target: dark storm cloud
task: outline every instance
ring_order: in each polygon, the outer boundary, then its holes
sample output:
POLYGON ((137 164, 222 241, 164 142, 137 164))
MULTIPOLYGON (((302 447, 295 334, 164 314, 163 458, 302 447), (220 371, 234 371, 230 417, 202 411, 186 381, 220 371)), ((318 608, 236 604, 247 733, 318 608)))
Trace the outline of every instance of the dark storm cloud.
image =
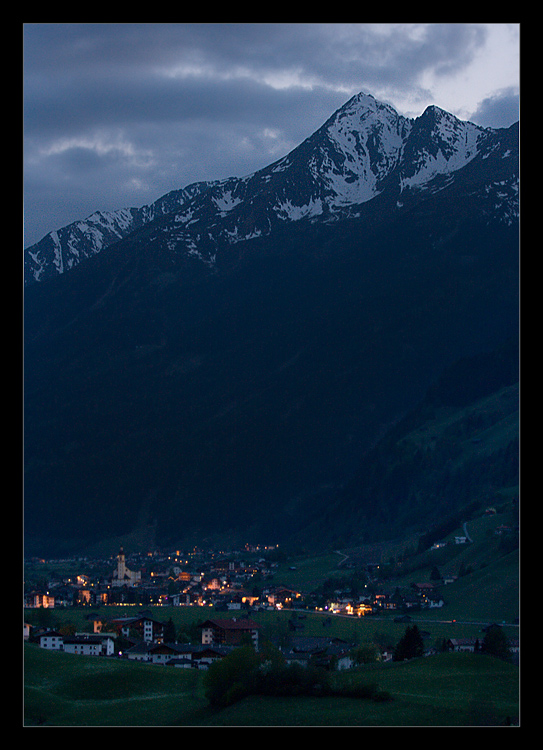
POLYGON ((416 24, 409 28, 404 24, 382 25, 342 25, 323 29, 325 36, 320 49, 313 49, 312 69, 337 85, 347 81, 349 86, 355 86, 363 81, 366 86, 376 85, 381 86, 419 88, 418 79, 428 68, 440 75, 448 74, 467 65, 478 47, 485 42, 486 30, 478 26, 441 24, 420 26, 416 24), (337 62, 329 70, 329 57, 337 62))
POLYGON ((446 80, 469 65, 487 40, 489 27, 475 24, 218 24, 27 24, 24 28, 25 244, 36 241, 47 232, 100 209, 107 210, 151 202, 170 190, 198 180, 248 174, 283 156, 313 132, 354 93, 364 90, 413 116, 432 102, 428 78, 446 80))
POLYGON ((477 109, 473 114, 471 118, 476 123, 486 127, 491 127, 498 128, 502 127, 506 128, 518 121, 520 116, 519 107, 519 90, 515 87, 509 87, 505 89, 497 92, 493 96, 484 98, 477 109))
MULTIPOLYGON (((296 106, 298 115, 311 107, 312 96, 308 90, 277 90, 266 84, 250 79, 205 80, 192 76, 186 79, 166 78, 153 78, 149 76, 147 80, 118 78, 114 80, 71 81, 63 87, 60 82, 53 92, 44 92, 38 87, 35 92, 28 88, 26 92, 27 107, 25 121, 26 135, 33 136, 39 134, 68 135, 93 127, 129 126, 134 123, 177 123, 201 121, 218 122, 246 121, 256 123, 280 122, 296 106)), ((346 96, 336 94, 332 99, 342 101, 346 96)))
POLYGON ((373 85, 396 87, 416 86, 417 78, 428 68, 441 75, 466 65, 486 37, 486 29, 470 25, 433 25, 406 33, 405 25, 392 26, 325 24, 230 24, 66 25, 30 25, 25 36, 26 95, 29 103, 27 128, 32 129, 39 117, 40 127, 59 126, 59 113, 70 108, 72 115, 62 119, 65 128, 86 122, 139 119, 143 116, 158 119, 240 112, 241 116, 274 111, 278 105, 284 109, 293 103, 281 84, 281 76, 290 78, 292 86, 310 85, 332 91, 355 92, 373 85), (270 98, 273 89, 283 93, 270 98))

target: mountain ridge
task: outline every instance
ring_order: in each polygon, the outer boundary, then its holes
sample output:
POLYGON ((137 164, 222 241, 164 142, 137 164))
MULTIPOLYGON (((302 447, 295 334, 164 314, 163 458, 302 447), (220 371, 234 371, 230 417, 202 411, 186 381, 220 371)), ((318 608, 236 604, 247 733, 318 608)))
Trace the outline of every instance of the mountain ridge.
POLYGON ((230 245, 269 233, 282 221, 315 220, 334 220, 376 197, 384 190, 397 190, 399 203, 406 199, 405 191, 422 190, 438 177, 453 179, 454 173, 478 156, 488 157, 489 149, 499 148, 499 131, 462 121, 434 105, 427 107, 420 117, 413 119, 402 117, 389 105, 378 102, 373 96, 361 93, 354 96, 332 115, 322 126, 288 154, 266 167, 245 177, 194 183, 182 189, 171 191, 149 206, 106 212, 96 211, 87 218, 50 233, 25 251, 25 285, 61 273, 158 218, 170 218, 167 224, 161 221, 149 242, 160 242, 162 233, 168 233, 168 249, 173 252, 180 249, 210 265, 215 262, 217 244, 230 245))
MULTIPOLYGON (((148 530, 159 543, 178 543, 191 534, 229 533, 275 543, 302 534, 309 521, 341 501, 341 488, 385 430, 417 405, 444 371, 458 360, 496 349, 518 334, 518 127, 498 131, 480 130, 477 151, 464 125, 434 108, 418 126, 407 160, 391 147, 400 140, 389 137, 393 109, 361 97, 352 99, 294 151, 252 176, 200 184, 192 197, 171 195, 174 210, 161 214, 66 272, 25 287, 25 534, 35 548, 81 549, 94 541, 148 530), (380 187, 372 199, 333 207, 331 198, 353 193, 361 197, 380 187), (401 181, 419 173, 422 163, 429 181, 404 186, 401 181), (418 153, 424 157, 416 169, 407 169, 418 153)), ((395 123, 413 134, 414 124, 395 123)), ((394 496, 383 507, 394 508, 394 496)))

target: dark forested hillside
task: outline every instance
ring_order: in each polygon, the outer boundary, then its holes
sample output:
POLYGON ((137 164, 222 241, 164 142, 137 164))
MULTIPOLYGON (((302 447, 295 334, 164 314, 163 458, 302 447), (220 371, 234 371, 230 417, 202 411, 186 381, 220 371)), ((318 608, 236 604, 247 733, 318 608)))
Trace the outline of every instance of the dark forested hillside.
POLYGON ((354 178, 366 194, 365 170, 379 167, 377 144, 389 157, 383 122, 398 122, 391 109, 358 97, 291 155, 250 178, 202 191, 178 213, 163 214, 65 273, 29 285, 25 292, 25 536, 28 552, 79 551, 96 542, 130 540, 131 546, 177 544, 190 537, 278 542, 302 536, 316 543, 353 534, 389 534, 445 512, 472 494, 469 477, 490 477, 484 486, 492 488, 496 472, 513 466, 505 438, 484 456, 458 449, 458 438, 443 429, 423 451, 409 440, 379 440, 421 402, 430 387, 443 408, 464 409, 504 382, 490 353, 518 336, 518 130, 484 131, 433 109, 416 129, 415 162, 401 162, 379 183, 381 191, 368 200, 334 212, 328 186, 351 190, 354 178), (468 153, 462 136, 451 151, 467 160, 462 168, 433 176, 434 156, 451 145, 440 137, 477 131, 480 151, 468 153), (318 189, 323 214, 271 221, 272 206, 296 206, 303 186, 305 201, 318 189), (353 174, 352 131, 358 120, 371 136, 370 154, 358 137, 359 174, 353 174), (219 238, 238 231, 248 237, 231 245, 219 238), (410 189, 401 182, 414 176, 429 180, 410 189), (226 188, 245 197, 225 205, 226 188), (325 171, 314 176, 317 155, 325 171))
POLYGON ((491 505, 498 502, 503 493, 519 497, 519 391, 518 342, 514 340, 495 351, 462 359, 445 371, 418 407, 392 427, 364 457, 353 476, 331 501, 328 510, 299 538, 305 542, 306 537, 341 546, 355 545, 367 541, 398 538, 410 532, 424 532, 453 518, 457 520, 462 509, 491 505))

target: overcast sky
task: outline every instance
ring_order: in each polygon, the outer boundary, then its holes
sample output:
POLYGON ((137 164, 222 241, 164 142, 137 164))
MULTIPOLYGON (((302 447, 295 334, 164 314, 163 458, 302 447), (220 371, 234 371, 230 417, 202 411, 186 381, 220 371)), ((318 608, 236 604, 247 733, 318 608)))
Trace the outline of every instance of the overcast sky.
POLYGON ((400 114, 416 118, 430 103, 484 126, 507 127, 519 119, 519 24, 235 24, 30 24, 23 25, 24 83, 24 245, 32 244, 51 231, 95 212, 148 204, 168 192, 196 181, 248 175, 281 157, 308 137, 354 94, 363 91, 393 106, 400 114))

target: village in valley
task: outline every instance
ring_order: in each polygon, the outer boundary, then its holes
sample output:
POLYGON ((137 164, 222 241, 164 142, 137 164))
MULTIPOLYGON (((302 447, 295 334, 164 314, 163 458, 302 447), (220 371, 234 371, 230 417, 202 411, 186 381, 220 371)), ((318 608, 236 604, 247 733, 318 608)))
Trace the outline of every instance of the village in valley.
MULTIPOLYGON (((268 633, 259 618, 259 612, 288 611, 288 638, 280 644, 286 663, 318 664, 327 668, 348 669, 356 665, 356 644, 326 633, 334 617, 361 618, 389 618, 398 623, 408 623, 423 611, 444 607, 443 589, 455 581, 456 576, 441 576, 437 570, 432 578, 400 589, 379 578, 377 563, 370 563, 346 576, 343 587, 335 579, 307 594, 275 582, 282 555, 277 547, 247 546, 241 553, 225 554, 200 550, 126 555, 122 546, 115 558, 55 561, 35 560, 29 562, 34 572, 42 566, 86 571, 71 575, 56 574, 40 582, 34 574, 24 588, 24 638, 45 649, 92 656, 118 657, 134 661, 188 668, 205 669, 241 645, 250 644, 257 649, 268 633), (85 613, 85 627, 81 630, 49 627, 30 613, 65 611, 72 608, 85 613), (189 639, 178 640, 170 614, 177 607, 197 607, 202 614, 189 639), (324 632, 318 636, 304 633, 308 612, 319 612, 324 632), (121 607, 127 607, 127 616, 118 614, 121 607)), ((483 636, 479 638, 451 638, 443 645, 449 650, 477 651, 483 636)), ((381 648, 375 660, 386 661, 393 658, 392 648, 381 648)), ((518 654, 518 640, 510 640, 511 654, 518 654)), ((426 647, 425 654, 435 653, 435 643, 426 647)), ((454 544, 466 544, 466 537, 456 537, 454 544)))

